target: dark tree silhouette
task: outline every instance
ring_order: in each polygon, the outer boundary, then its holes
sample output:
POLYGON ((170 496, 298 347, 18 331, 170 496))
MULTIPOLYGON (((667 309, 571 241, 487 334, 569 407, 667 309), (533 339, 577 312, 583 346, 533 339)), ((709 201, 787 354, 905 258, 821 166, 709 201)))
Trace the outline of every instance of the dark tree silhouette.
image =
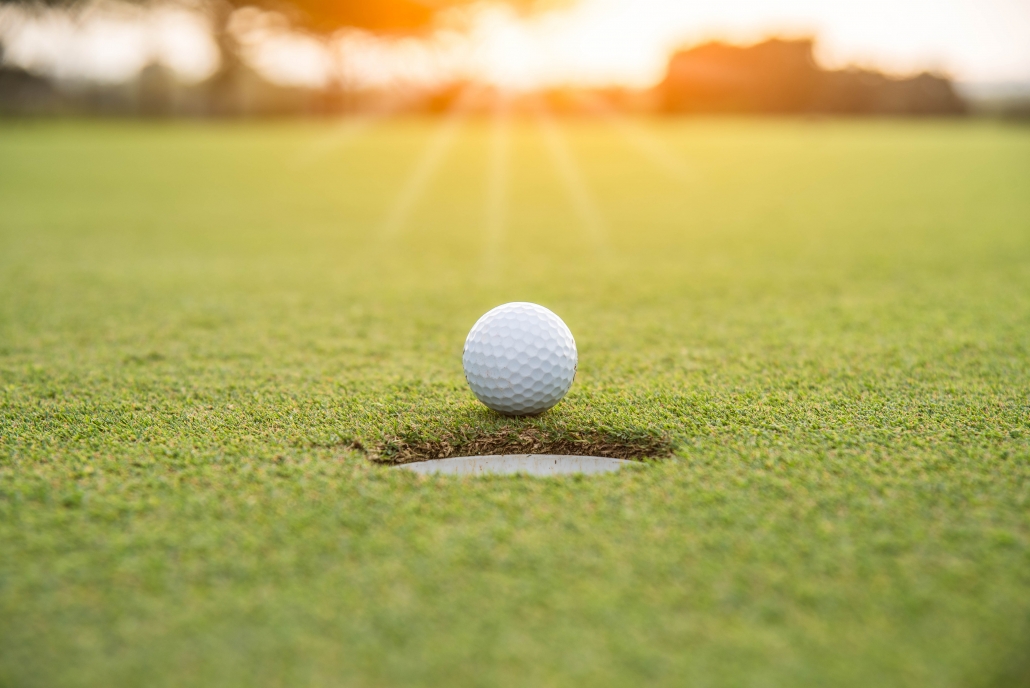
POLYGON ((751 46, 743 47, 714 42, 679 51, 672 56, 661 89, 667 110, 674 112, 799 113, 915 115, 952 115, 965 113, 966 106, 947 78, 926 73, 910 78, 894 78, 875 71, 855 69, 825 70, 818 65, 813 54, 814 41, 772 39, 751 46))

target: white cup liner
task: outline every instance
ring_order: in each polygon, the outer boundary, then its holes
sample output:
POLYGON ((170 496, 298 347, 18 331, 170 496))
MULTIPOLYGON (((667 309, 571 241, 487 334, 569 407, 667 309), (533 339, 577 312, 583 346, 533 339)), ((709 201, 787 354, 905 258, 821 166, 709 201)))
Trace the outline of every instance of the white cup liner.
POLYGON ((549 476, 579 474, 594 474, 616 472, 625 465, 640 462, 611 458, 587 456, 557 455, 513 454, 505 455, 458 457, 425 461, 399 465, 394 468, 423 474, 464 475, 502 475, 525 474, 535 476, 549 476))

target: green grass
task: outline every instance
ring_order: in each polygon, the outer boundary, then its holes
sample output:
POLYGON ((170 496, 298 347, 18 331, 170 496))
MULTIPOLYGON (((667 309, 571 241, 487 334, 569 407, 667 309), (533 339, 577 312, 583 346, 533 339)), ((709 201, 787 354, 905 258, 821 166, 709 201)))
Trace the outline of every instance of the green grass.
POLYGON ((380 227, 437 122, 395 121, 333 148, 331 124, 6 123, 0 129, 0 686, 37 686, 1012 686, 1030 680, 1030 129, 973 123, 670 120, 640 124, 689 170, 672 177, 599 121, 562 124, 605 227, 590 239, 532 122, 514 125, 505 229, 492 254, 485 223, 491 128, 470 122, 395 236, 380 227), (581 371, 566 401, 535 420, 502 419, 480 407, 465 386, 459 361, 464 335, 483 311, 511 299, 537 301, 561 314, 578 339, 581 371), (534 438, 544 446, 675 446, 672 458, 615 475, 584 479, 443 479, 401 474, 371 462, 460 451, 497 438, 534 438))

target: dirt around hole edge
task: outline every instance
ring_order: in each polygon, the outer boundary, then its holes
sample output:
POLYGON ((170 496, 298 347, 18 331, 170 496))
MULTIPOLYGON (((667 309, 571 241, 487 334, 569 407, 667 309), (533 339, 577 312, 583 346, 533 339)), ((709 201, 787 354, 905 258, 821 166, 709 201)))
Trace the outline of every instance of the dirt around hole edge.
POLYGON ((505 428, 498 431, 470 436, 449 433, 438 439, 427 439, 414 436, 388 436, 375 445, 366 447, 367 456, 376 463, 396 465, 451 457, 514 454, 584 455, 624 459, 666 458, 672 455, 675 446, 670 437, 643 433, 633 436, 619 436, 593 432, 566 434, 559 436, 551 435, 537 428, 505 428))

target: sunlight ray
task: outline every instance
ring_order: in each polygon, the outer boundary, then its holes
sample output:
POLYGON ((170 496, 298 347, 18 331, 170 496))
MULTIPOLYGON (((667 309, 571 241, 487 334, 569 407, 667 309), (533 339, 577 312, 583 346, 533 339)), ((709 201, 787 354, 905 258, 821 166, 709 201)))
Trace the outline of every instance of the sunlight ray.
POLYGON ((399 233, 413 208, 443 161, 454 142, 467 114, 466 106, 471 98, 472 88, 466 88, 455 100, 443 121, 439 125, 408 177, 380 228, 380 236, 384 239, 391 239, 399 233))
POLYGON ((590 192, 583 175, 556 121, 544 104, 538 101, 534 109, 535 118, 549 153, 566 192, 587 238, 598 253, 607 252, 607 231, 600 209, 590 192))
POLYGON ((508 180, 510 160, 510 118, 507 97, 503 94, 497 94, 494 103, 487 175, 485 221, 485 237, 482 261, 482 275, 485 280, 495 280, 500 269, 500 249, 503 242, 508 208, 507 204, 508 180))
POLYGON ((333 130, 320 137, 306 146, 297 153, 290 162, 292 168, 305 168, 319 161, 344 148, 350 143, 362 135, 382 119, 386 117, 386 113, 368 113, 343 118, 333 130))
POLYGON ((657 137, 596 96, 582 94, 580 98, 592 112, 599 115, 616 130, 620 136, 646 158, 670 176, 680 182, 687 182, 697 178, 697 173, 689 164, 670 152, 657 137))
POLYGON ((346 147, 380 122, 403 109, 411 101, 410 97, 395 97, 387 100, 367 111, 352 115, 346 115, 339 118, 338 124, 329 131, 299 150, 290 162, 294 169, 307 167, 346 147))

